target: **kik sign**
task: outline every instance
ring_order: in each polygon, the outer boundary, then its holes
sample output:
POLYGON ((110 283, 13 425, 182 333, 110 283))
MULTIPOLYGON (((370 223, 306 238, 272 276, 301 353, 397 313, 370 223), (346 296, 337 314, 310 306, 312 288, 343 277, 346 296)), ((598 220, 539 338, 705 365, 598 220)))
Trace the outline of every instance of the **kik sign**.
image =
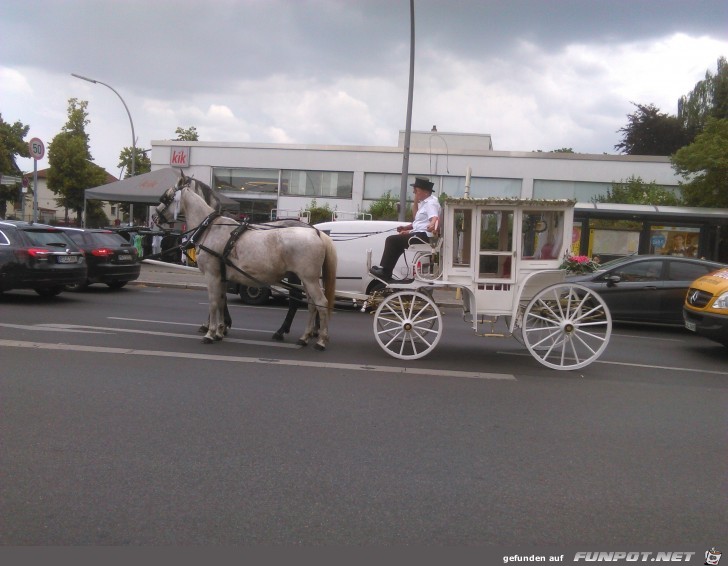
POLYGON ((190 164, 189 160, 190 156, 190 147, 176 148, 171 148, 170 161, 170 165, 181 167, 186 167, 190 164))

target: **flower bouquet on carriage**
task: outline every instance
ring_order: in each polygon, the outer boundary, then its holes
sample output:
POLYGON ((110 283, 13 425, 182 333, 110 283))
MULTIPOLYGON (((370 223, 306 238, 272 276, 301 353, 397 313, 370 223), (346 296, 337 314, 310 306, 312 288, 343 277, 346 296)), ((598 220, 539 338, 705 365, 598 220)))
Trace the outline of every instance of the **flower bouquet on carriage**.
POLYGON ((570 274, 578 274, 578 275, 591 273, 595 271, 599 268, 599 264, 587 256, 579 255, 576 256, 572 255, 566 255, 563 261, 559 268, 566 270, 570 274))

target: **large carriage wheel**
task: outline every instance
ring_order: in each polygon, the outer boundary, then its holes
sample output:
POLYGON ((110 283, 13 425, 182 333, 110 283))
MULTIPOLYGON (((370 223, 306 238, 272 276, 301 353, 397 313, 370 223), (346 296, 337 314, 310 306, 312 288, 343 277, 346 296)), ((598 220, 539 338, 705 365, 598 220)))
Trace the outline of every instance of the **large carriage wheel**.
POLYGON ((379 306, 374 315, 374 332, 377 342, 387 353, 396 358, 408 360, 417 359, 423 357, 433 350, 439 341, 442 333, 442 318, 440 310, 433 300, 424 293, 409 291, 400 291, 386 297, 379 306))
POLYGON ((608 307, 600 296, 586 287, 576 284, 560 283, 545 288, 532 299, 524 311, 522 327, 523 340, 530 353, 542 364, 553 369, 566 370, 582 368, 597 359, 606 348, 611 334, 612 322, 608 307))

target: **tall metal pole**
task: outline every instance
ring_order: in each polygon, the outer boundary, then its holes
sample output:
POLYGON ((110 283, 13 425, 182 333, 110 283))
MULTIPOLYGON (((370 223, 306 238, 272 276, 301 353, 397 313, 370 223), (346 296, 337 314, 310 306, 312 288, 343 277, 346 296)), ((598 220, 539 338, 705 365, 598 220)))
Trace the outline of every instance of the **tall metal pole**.
POLYGON ((399 208, 399 221, 405 221, 406 206, 407 185, 409 166, 410 140, 411 134, 411 121, 413 97, 414 68, 415 52, 415 29, 414 6, 414 0, 410 0, 410 20, 411 30, 410 53, 409 85, 405 135, 404 142, 402 171, 399 208))
MULTIPOLYGON (((118 92, 112 87, 104 82, 93 79, 73 73, 71 73, 72 76, 88 82, 105 86, 114 92, 121 101, 126 111, 130 122, 132 135, 132 150, 131 173, 131 177, 135 176, 136 170, 136 141, 134 127, 130 112, 124 100, 118 92)), ((133 224, 133 204, 130 204, 130 224, 133 224)))

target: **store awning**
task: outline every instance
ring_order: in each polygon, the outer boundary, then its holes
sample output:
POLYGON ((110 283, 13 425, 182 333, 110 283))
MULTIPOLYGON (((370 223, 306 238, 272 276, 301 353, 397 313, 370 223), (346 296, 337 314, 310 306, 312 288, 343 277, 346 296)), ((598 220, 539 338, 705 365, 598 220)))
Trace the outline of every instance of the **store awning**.
MULTIPOLYGON (((86 200, 102 200, 112 202, 123 202, 157 204, 165 191, 176 184, 180 177, 180 172, 176 169, 168 167, 86 190, 85 195, 86 200)), ((219 200, 224 210, 239 210, 239 203, 215 190, 215 195, 219 200)))

